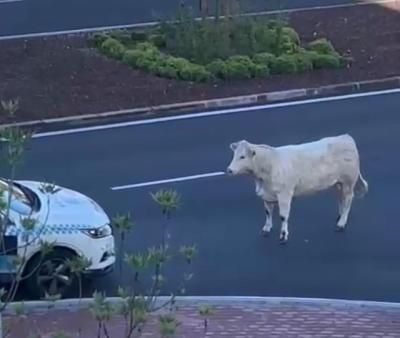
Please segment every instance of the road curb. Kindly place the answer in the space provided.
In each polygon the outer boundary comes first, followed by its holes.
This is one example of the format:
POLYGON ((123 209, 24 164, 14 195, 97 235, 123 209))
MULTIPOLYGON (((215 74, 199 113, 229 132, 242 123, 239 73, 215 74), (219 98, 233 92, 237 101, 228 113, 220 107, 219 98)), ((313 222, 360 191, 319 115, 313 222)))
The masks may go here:
POLYGON ((388 78, 337 84, 311 88, 295 89, 223 98, 161 105, 152 107, 148 107, 128 109, 99 113, 30 121, 0 125, 0 129, 10 127, 17 127, 34 129, 38 132, 45 131, 49 129, 64 129, 75 128, 82 125, 107 123, 114 119, 121 118, 128 119, 132 118, 145 119, 160 115, 179 115, 199 111, 204 111, 216 109, 224 109, 245 106, 261 105, 298 100, 303 100, 324 97, 331 97, 345 95, 400 88, 400 76, 396 76, 388 78))
MULTIPOLYGON (((394 302, 367 301, 359 300, 332 299, 320 298, 277 297, 257 297, 235 296, 182 296, 176 298, 176 304, 182 306, 190 306, 209 305, 214 307, 229 306, 249 307, 260 306, 292 306, 321 307, 344 308, 349 310, 354 309, 377 310, 375 309, 396 310, 400 310, 400 303, 394 302)), ((10 303, 3 314, 8 315, 15 314, 15 308, 19 308, 22 304, 26 314, 33 313, 41 313, 49 311, 75 311, 89 308, 93 302, 93 298, 84 298, 80 299, 65 299, 54 302, 50 301, 39 301, 17 302, 10 303)), ((111 297, 106 300, 112 305, 119 304, 123 299, 119 297, 111 297)), ((162 296, 157 299, 155 306, 160 305, 171 297, 162 296)))
MULTIPOLYGON (((96 27, 66 30, 47 32, 28 33, 24 34, 10 35, 0 35, 0 41, 19 39, 25 39, 43 37, 65 35, 69 35, 91 33, 95 32, 116 30, 123 29, 135 29, 146 28, 158 25, 159 21, 151 21, 147 22, 142 22, 138 23, 117 25, 96 27)), ((319 10, 325 10, 350 7, 360 6, 377 5, 390 3, 394 3, 398 0, 371 0, 367 2, 360 2, 330 5, 326 5, 307 7, 290 8, 274 10, 270 10, 255 12, 250 12, 234 16, 245 17, 250 17, 271 15, 281 13, 289 13, 319 10)), ((208 16, 207 19, 213 19, 213 16, 208 16)), ((199 16, 196 20, 203 20, 199 16)), ((22 0, 13 0, 17 2, 22 0)))

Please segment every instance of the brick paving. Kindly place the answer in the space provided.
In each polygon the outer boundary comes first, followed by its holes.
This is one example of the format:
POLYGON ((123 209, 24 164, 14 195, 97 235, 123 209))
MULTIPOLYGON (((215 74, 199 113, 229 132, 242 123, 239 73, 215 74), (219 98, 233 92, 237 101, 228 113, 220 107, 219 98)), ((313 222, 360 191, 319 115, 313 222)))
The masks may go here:
MULTIPOLYGON (((213 306, 214 313, 209 320, 207 330, 205 329, 204 322, 198 313, 197 306, 185 305, 178 310, 176 316, 180 324, 176 336, 184 338, 213 337, 248 338, 256 337, 277 338, 365 338, 400 338, 400 307, 382 307, 340 306, 321 304, 270 304, 266 303, 246 304, 235 303, 234 305, 217 305, 213 306)), ((10 331, 8 338, 27 338, 34 334, 41 334, 40 338, 52 338, 57 331, 62 330, 72 338, 97 338, 97 324, 87 310, 52 310, 47 312, 31 314, 22 319, 15 316, 5 317, 5 325, 10 331)), ((116 317, 109 322, 108 329, 110 338, 124 338, 124 320, 120 317, 116 317)), ((159 337, 157 322, 157 317, 152 315, 141 337, 159 337)))

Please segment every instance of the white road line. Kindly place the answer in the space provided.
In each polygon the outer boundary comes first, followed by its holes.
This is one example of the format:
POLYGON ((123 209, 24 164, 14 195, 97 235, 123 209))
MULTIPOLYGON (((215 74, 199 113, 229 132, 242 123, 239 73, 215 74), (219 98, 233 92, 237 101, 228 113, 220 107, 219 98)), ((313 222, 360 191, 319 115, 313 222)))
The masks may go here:
MULTIPOLYGON (((247 107, 233 108, 221 110, 195 113, 180 115, 156 118, 110 124, 87 127, 40 133, 33 135, 33 138, 38 138, 87 132, 134 126, 159 123, 180 120, 192 119, 197 118, 201 118, 238 113, 257 111, 277 108, 303 105, 316 103, 336 101, 365 97, 382 95, 400 93, 400 88, 386 90, 344 95, 303 100, 255 106, 247 107)), ((319 113, 323 114, 323 110, 319 113)))
POLYGON ((163 184, 170 183, 186 181, 191 180, 195 180, 205 178, 214 177, 218 176, 225 175, 225 173, 221 171, 222 172, 214 172, 208 173, 189 176, 166 179, 154 181, 145 182, 139 183, 120 186, 116 186, 110 188, 114 191, 122 190, 138 188, 143 187, 163 184))
POLYGON ((0 0, 0 5, 6 3, 21 2, 25 0, 0 0))
MULTIPOLYGON (((51 31, 36 33, 31 33, 15 35, 10 35, 0 36, 0 41, 2 40, 26 38, 42 37, 56 35, 62 35, 80 33, 87 33, 99 31, 122 29, 151 27, 158 24, 158 21, 152 21, 150 22, 145 22, 133 24, 106 26, 101 26, 90 28, 86 28, 71 30, 51 31)), ((372 0, 370 1, 365 1, 357 3, 352 3, 332 5, 327 5, 308 7, 304 7, 288 9, 275 10, 247 13, 239 16, 259 16, 280 13, 289 13, 325 9, 330 9, 360 6, 372 4, 383 4, 395 2, 397 0, 372 0)), ((22 1, 24 0, 3 0, 5 2, 22 1)), ((211 15, 210 19, 213 19, 211 15)), ((198 18, 199 21, 202 18, 198 18)))

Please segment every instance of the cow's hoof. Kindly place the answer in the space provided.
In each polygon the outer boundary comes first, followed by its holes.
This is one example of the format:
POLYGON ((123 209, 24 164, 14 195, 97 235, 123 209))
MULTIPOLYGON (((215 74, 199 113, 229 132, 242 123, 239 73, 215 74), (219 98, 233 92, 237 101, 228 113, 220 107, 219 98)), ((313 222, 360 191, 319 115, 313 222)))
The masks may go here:
POLYGON ((270 231, 264 230, 262 229, 260 233, 262 237, 269 237, 270 233, 270 231))
POLYGON ((280 239, 280 244, 286 244, 288 240, 288 234, 286 232, 282 232, 280 235, 279 241, 280 239))
POLYGON ((287 244, 288 240, 286 239, 280 239, 279 243, 280 245, 284 245, 287 244))
POLYGON ((338 232, 345 232, 345 226, 341 226, 337 225, 335 227, 335 231, 338 232))

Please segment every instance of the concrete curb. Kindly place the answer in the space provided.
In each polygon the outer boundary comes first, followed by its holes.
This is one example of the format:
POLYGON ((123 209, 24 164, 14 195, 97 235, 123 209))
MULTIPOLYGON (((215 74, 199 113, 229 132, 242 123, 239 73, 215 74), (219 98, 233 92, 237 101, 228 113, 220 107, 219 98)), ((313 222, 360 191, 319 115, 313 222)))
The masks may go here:
MULTIPOLYGON (((314 298, 280 297, 263 297, 229 296, 182 296, 176 298, 176 304, 183 306, 196 306, 200 305, 221 306, 238 306, 242 307, 267 306, 289 306, 328 307, 346 309, 357 309, 374 310, 378 309, 385 310, 400 310, 400 303, 392 302, 369 301, 336 299, 314 298)), ((65 311, 76 311, 80 309, 87 309, 93 302, 93 298, 84 298, 80 299, 65 299, 54 302, 48 301, 39 301, 17 302, 12 303, 6 308, 5 315, 11 315, 15 313, 15 307, 22 304, 27 314, 32 313, 42 313, 48 311, 60 310, 65 311)), ((123 298, 117 297, 111 297, 106 299, 110 304, 115 305, 121 302, 123 298)), ((170 298, 165 296, 159 296, 156 302, 157 305, 162 304, 170 298)))
POLYGON ((377 91, 400 88, 400 76, 387 78, 357 82, 343 83, 313 88, 294 89, 290 90, 270 92, 248 95, 207 100, 178 103, 161 105, 153 107, 148 107, 129 109, 99 113, 30 121, 0 125, 0 128, 13 127, 29 128, 34 129, 38 132, 44 131, 48 129, 62 129, 75 128, 80 125, 96 124, 105 123, 113 119, 120 118, 128 119, 131 118, 144 119, 153 117, 156 115, 176 115, 185 114, 198 111, 205 111, 213 109, 223 109, 243 106, 262 105, 303 99, 301 100, 309 99, 361 93, 367 93, 373 91, 377 91))

